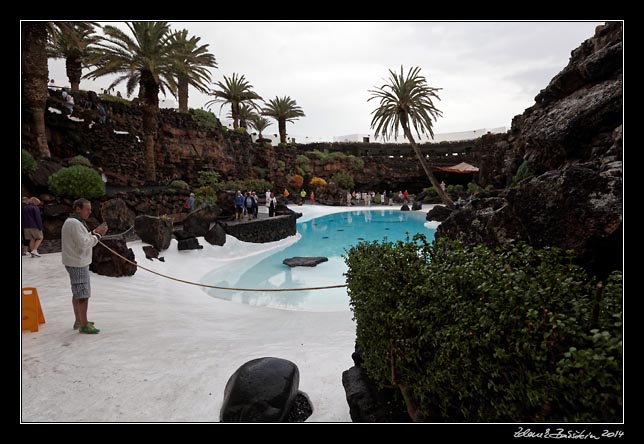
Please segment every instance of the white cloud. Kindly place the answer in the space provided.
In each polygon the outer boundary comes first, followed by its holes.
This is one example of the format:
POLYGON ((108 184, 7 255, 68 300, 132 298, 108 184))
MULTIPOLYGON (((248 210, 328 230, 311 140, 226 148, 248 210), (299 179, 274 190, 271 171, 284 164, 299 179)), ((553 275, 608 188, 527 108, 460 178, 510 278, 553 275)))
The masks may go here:
MULTIPOLYGON (((374 101, 368 102, 369 90, 382 85, 388 77, 388 70, 419 66, 431 86, 440 87, 438 107, 445 115, 434 124, 435 133, 459 131, 475 128, 509 126, 512 118, 534 104, 534 96, 567 64, 571 51, 593 35, 598 22, 172 22, 173 29, 188 29, 190 35, 199 36, 216 58, 220 69, 212 70, 214 82, 235 72, 244 75, 264 99, 288 95, 302 107, 306 117, 286 126, 288 133, 332 140, 333 136, 357 133, 370 133, 371 112, 377 105, 374 101)), ((50 61, 50 75, 59 84, 67 84, 63 60, 50 61)), ((189 106, 200 108, 210 98, 191 89, 189 106)), ((110 83, 105 78, 94 82, 83 80, 80 88, 98 89, 110 83)), ((225 106, 220 115, 225 116, 228 111, 225 106)), ((218 115, 219 105, 211 109, 218 115)))

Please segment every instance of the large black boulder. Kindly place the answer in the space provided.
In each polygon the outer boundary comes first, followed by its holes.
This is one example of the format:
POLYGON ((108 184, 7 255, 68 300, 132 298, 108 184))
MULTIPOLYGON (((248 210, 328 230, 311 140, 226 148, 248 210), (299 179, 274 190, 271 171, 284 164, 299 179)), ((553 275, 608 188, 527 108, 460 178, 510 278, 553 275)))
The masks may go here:
POLYGON ((248 361, 237 369, 227 382, 224 392, 224 399, 220 413, 220 422, 285 422, 298 392, 299 380, 299 370, 293 362, 284 359, 272 357, 265 357, 248 361))

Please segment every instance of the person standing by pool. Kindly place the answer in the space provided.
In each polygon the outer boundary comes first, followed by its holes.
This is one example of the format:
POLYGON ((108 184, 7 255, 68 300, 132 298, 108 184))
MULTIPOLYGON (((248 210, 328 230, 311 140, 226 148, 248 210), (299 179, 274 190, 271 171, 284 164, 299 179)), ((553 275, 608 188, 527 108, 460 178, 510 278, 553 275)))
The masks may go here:
POLYGON ((240 190, 236 191, 236 196, 234 200, 235 208, 235 220, 240 220, 243 218, 244 196, 242 195, 240 190))
POLYGON ((275 215, 275 211, 277 203, 277 200, 274 194, 271 192, 269 196, 268 202, 269 204, 269 217, 274 217, 275 215))
POLYGON ((36 197, 31 197, 26 201, 26 205, 22 206, 22 223, 24 239, 29 241, 29 250, 33 258, 41 257, 37 249, 43 241, 43 226, 40 211, 38 207, 42 202, 36 197))
POLYGON ((88 301, 91 295, 89 267, 92 261, 92 252, 93 248, 108 229, 107 224, 103 223, 93 230, 89 230, 86 222, 91 212, 91 204, 87 199, 81 198, 73 202, 72 206, 73 212, 65 221, 61 230, 61 244, 62 262, 70 276, 71 289, 73 296, 72 301, 75 318, 74 329, 79 329, 79 333, 96 334, 100 331, 87 319, 88 301))
POLYGON ((316 204, 315 203, 315 196, 314 191, 311 191, 310 196, 310 200, 312 205, 316 204))

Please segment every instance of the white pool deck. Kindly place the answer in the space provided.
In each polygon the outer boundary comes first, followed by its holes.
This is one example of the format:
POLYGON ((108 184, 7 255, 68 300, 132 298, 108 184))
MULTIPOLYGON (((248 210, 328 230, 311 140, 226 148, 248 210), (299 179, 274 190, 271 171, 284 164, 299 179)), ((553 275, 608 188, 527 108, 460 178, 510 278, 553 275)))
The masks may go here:
MULTIPOLYGON (((351 312, 300 312, 250 306, 207 296, 200 287, 165 279, 141 269, 132 277, 111 278, 91 273, 92 296, 89 303, 89 317, 101 331, 98 335, 80 334, 71 328, 74 321, 69 280, 58 252, 36 258, 22 257, 22 287, 37 287, 46 321, 37 332, 23 331, 21 335, 21 422, 218 422, 226 381, 237 368, 251 359, 270 356, 291 360, 300 368, 300 389, 309 395, 315 410, 307 422, 351 422, 341 379, 342 372, 352 366, 351 354, 354 350, 355 326, 351 312)), ((146 260, 141 241, 128 243, 140 264, 161 273, 196 282, 209 272, 232 261, 297 241, 298 236, 267 244, 246 243, 229 236, 224 247, 212 246, 200 238, 203 250, 178 251, 174 239, 169 249, 160 252, 166 262, 146 260)), ((304 220, 339 211, 356 211, 361 207, 332 207, 304 205, 290 207, 303 214, 304 220)), ((399 208, 375 206, 371 209, 399 208)), ((423 212, 433 207, 425 205, 423 212)))

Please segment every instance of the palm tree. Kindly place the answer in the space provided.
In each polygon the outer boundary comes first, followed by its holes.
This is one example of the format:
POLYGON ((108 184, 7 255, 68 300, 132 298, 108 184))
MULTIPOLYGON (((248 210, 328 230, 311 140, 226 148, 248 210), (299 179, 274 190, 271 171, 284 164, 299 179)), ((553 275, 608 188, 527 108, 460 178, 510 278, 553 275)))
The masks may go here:
POLYGON ((277 97, 269 101, 266 107, 262 109, 262 114, 266 116, 274 118, 278 123, 278 128, 280 136, 280 143, 286 143, 286 122, 294 123, 292 122, 300 117, 305 117, 305 115, 301 108, 296 103, 296 101, 287 96, 281 98, 277 97))
POLYGON ((220 109, 226 104, 231 104, 231 115, 233 119, 233 128, 237 130, 241 111, 240 107, 242 103, 247 103, 255 107, 254 100, 263 100, 260 96, 252 90, 253 86, 248 83, 242 74, 240 78, 236 73, 233 73, 231 78, 223 76, 225 84, 220 81, 214 85, 220 88, 211 92, 216 98, 205 103, 205 106, 209 108, 213 103, 222 102, 220 109))
POLYGON ((200 92, 205 93, 209 92, 207 85, 211 80, 210 73, 207 68, 210 67, 217 68, 217 63, 214 56, 207 51, 208 45, 197 46, 201 37, 194 37, 188 38, 188 31, 184 29, 173 34, 172 39, 173 44, 178 48, 177 60, 175 67, 177 75, 179 112, 188 112, 188 86, 191 85, 200 92))
POLYGON ((420 75, 420 67, 412 67, 405 77, 402 65, 399 75, 390 69, 389 83, 369 92, 374 94, 367 100, 380 99, 380 106, 372 111, 373 117, 370 128, 376 128, 375 135, 376 139, 381 133, 386 141, 392 134, 395 139, 401 126, 405 136, 409 141, 431 183, 444 203, 449 207, 453 207, 453 202, 439 184, 416 143, 410 130, 410 123, 414 128, 418 136, 428 133, 433 138, 432 120, 442 116, 442 112, 434 106, 432 98, 440 99, 436 93, 440 89, 428 86, 425 77, 420 75))
MULTIPOLYGON (((255 112, 255 108, 248 105, 242 102, 239 109, 239 127, 246 128, 248 127, 248 122, 252 121, 255 117, 259 117, 257 113, 255 112)), ((229 118, 233 118, 232 111, 226 116, 229 118)))
POLYGON ((127 22, 127 26, 133 35, 134 39, 116 27, 108 25, 102 29, 106 37, 96 45, 101 52, 90 61, 96 68, 83 77, 88 78, 97 78, 107 75, 120 74, 108 88, 112 88, 125 80, 128 98, 138 85, 140 94, 145 145, 145 173, 146 181, 156 183, 156 168, 155 141, 158 128, 159 92, 165 93, 167 89, 174 95, 177 88, 175 77, 176 54, 179 54, 177 46, 172 40, 172 34, 168 22, 127 22))
POLYGON ((71 91, 78 91, 82 73, 82 68, 86 65, 86 61, 93 57, 93 49, 92 45, 96 44, 100 39, 99 35, 94 34, 96 24, 92 22, 65 22, 66 27, 54 27, 50 36, 50 41, 48 47, 48 57, 55 58, 64 58, 66 61, 66 71, 71 87, 71 91))
POLYGON ((48 70, 46 49, 47 45, 47 33, 48 26, 47 22, 30 22, 24 21, 21 27, 22 36, 21 43, 22 60, 21 61, 23 97, 26 110, 30 117, 30 122, 33 126, 30 132, 34 136, 39 155, 46 158, 51 157, 46 138, 44 113, 48 94, 48 70))
POLYGON ((272 124, 269 120, 259 115, 254 115, 248 122, 250 127, 259 132, 259 139, 263 139, 262 133, 266 128, 272 124))

